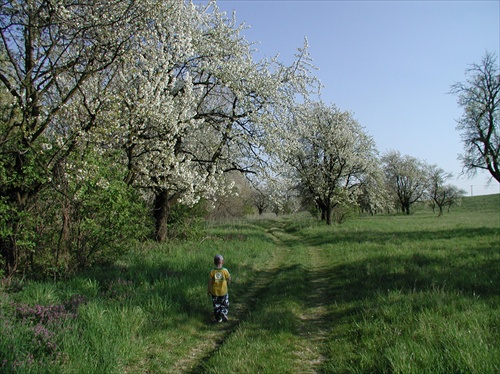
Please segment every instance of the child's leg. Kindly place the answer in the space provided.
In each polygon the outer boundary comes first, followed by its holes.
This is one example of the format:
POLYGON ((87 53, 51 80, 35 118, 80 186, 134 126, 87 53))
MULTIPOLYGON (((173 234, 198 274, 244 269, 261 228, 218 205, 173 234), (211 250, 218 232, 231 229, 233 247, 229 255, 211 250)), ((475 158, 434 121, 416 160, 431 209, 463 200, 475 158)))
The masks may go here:
POLYGON ((212 300, 214 317, 217 322, 221 317, 220 316, 220 308, 219 297, 217 296, 212 295, 212 300))
POLYGON ((224 321, 227 321, 227 317, 229 310, 229 298, 227 293, 226 295, 222 296, 221 295, 220 306, 220 315, 224 321))
POLYGON ((214 317, 216 321, 220 321, 222 320, 227 321, 227 316, 229 309, 229 301, 228 294, 227 294, 223 296, 213 296, 212 299, 213 303, 214 317))

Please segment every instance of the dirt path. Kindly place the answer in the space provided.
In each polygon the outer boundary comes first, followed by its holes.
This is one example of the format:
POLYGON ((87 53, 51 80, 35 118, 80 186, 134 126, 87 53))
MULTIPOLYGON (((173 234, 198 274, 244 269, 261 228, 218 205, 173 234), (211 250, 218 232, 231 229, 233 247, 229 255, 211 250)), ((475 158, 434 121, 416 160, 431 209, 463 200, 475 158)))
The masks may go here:
MULTIPOLYGON (((237 301, 232 306, 230 322, 223 324, 216 324, 206 335, 204 342, 192 348, 189 354, 181 359, 171 368, 171 372, 180 373, 203 373, 205 364, 226 342, 231 335, 252 311, 251 307, 256 296, 268 289, 276 275, 285 266, 290 264, 289 248, 287 242, 299 241, 299 238, 284 232, 284 225, 266 229, 266 233, 275 244, 272 260, 267 264, 266 268, 259 271, 259 277, 255 284, 242 295, 240 294, 237 301)), ((296 348, 297 368, 301 373, 315 373, 325 358, 322 351, 323 342, 331 324, 329 320, 327 307, 331 302, 332 295, 330 290, 328 276, 328 269, 323 268, 321 250, 312 247, 302 246, 297 250, 302 251, 302 257, 308 260, 300 264, 306 269, 308 273, 317 275, 311 281, 310 287, 313 292, 303 300, 302 311, 298 317, 299 321, 299 343, 296 348)))
MULTIPOLYGON (((223 345, 230 336, 251 311, 252 300, 266 289, 273 280, 274 275, 278 273, 285 258, 286 250, 282 246, 277 245, 271 261, 267 264, 266 268, 259 271, 259 277, 253 285, 243 294, 239 294, 237 302, 231 304, 231 314, 229 322, 222 324, 214 324, 212 330, 206 334, 205 342, 192 348, 188 356, 182 358, 171 368, 171 372, 178 373, 204 373, 204 365, 223 345)), ((277 238, 269 232, 280 229, 274 228, 268 229, 268 234, 273 241, 278 244, 277 238)))
MULTIPOLYGON (((326 358, 323 353, 323 343, 332 324, 328 308, 334 297, 329 276, 329 270, 324 266, 323 251, 319 248, 305 245, 299 250, 303 251, 303 256, 304 260, 301 264, 310 275, 314 275, 309 281, 309 286, 311 290, 307 297, 303 300, 302 311, 299 316, 300 324, 299 331, 300 343, 297 348, 296 354, 298 358, 301 373, 316 373, 320 365, 324 362, 326 358)), ((284 244, 289 241, 292 242, 302 240, 294 235, 283 232, 276 232, 276 242, 284 244)))
POLYGON ((308 353, 305 357, 308 357, 311 365, 312 372, 323 363, 326 358, 322 350, 323 343, 327 336, 327 332, 331 329, 332 322, 329 316, 328 304, 329 306, 334 296, 331 290, 331 284, 328 275, 328 269, 324 268, 321 256, 321 252, 314 248, 307 247, 307 250, 309 254, 310 262, 309 266, 312 273, 318 274, 317 278, 311 280, 313 293, 311 293, 307 301, 307 306, 300 317, 302 326, 301 329, 301 337, 307 341, 308 353))

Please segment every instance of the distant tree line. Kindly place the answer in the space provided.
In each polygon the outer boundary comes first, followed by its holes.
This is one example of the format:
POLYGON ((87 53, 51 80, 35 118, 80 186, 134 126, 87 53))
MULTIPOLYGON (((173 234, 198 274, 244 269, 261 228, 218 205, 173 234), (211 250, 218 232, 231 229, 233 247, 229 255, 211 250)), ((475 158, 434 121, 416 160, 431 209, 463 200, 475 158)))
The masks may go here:
MULTIPOLYGON (((346 172, 346 176, 342 176, 340 169, 349 170, 361 170, 359 165, 349 166, 346 160, 338 161, 337 171, 330 169, 325 171, 326 166, 332 168, 336 164, 323 154, 324 150, 319 158, 317 153, 306 163, 297 157, 297 165, 302 173, 307 173, 306 177, 300 176, 295 170, 291 170, 290 179, 297 181, 296 185, 287 184, 284 180, 277 184, 289 189, 281 192, 283 197, 280 206, 294 207, 294 211, 305 209, 318 216, 328 224, 343 222, 349 213, 384 214, 400 212, 409 215, 415 203, 426 204, 441 216, 446 208, 449 212, 452 205, 458 205, 466 192, 446 182, 453 176, 436 165, 432 165, 413 157, 401 154, 397 151, 389 151, 379 159, 371 158, 370 173, 362 173, 355 178, 352 172, 346 172)), ((284 213, 284 210, 273 210, 280 198, 268 192, 269 188, 261 187, 253 192, 252 197, 254 206, 260 215, 268 210, 284 213)), ((336 152, 330 149, 330 155, 336 152)))

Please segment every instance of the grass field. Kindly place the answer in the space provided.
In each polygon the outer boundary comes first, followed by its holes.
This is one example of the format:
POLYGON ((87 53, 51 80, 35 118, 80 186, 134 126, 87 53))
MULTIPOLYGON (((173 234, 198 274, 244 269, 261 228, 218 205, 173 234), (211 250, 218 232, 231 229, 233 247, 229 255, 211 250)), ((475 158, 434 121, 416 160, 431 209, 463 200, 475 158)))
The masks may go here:
POLYGON ((328 227, 305 215, 266 217, 209 226, 204 237, 196 241, 159 244, 145 243, 139 248, 133 248, 112 266, 81 274, 64 282, 23 282, 2 290, 0 304, 0 372, 13 373, 377 373, 499 373, 500 367, 500 194, 463 199, 463 204, 440 217, 422 208, 410 216, 359 217, 343 224, 328 227), (206 293, 207 276, 215 253, 223 253, 234 280, 230 288, 230 321, 222 324, 211 324, 211 305, 206 293))

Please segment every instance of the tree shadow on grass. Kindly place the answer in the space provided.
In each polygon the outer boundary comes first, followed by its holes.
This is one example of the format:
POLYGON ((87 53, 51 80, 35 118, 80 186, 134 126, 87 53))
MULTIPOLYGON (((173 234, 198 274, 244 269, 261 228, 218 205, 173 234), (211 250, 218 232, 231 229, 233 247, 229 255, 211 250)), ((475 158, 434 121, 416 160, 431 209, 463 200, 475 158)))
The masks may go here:
MULTIPOLYGON (((359 253, 360 249, 356 248, 358 260, 351 261, 347 260, 342 261, 342 255, 339 251, 339 265, 332 264, 323 274, 309 274, 310 279, 322 279, 336 289, 335 295, 349 299, 370 297, 372 293, 380 291, 397 290, 417 291, 430 289, 437 286, 444 286, 450 291, 472 294, 485 298, 498 296, 500 285, 500 246, 493 244, 492 246, 486 245, 463 248, 454 252, 446 247, 441 252, 434 252, 433 248, 425 247, 391 255, 389 246, 387 253, 373 252, 359 253)), ((348 251, 355 246, 364 243, 384 245, 390 243, 404 244, 409 243, 430 242, 440 240, 452 240, 458 243, 469 241, 473 243, 480 241, 488 243, 494 240, 485 238, 497 238, 500 230, 493 228, 476 228, 427 231, 389 232, 361 231, 354 234, 346 232, 332 232, 331 236, 323 235, 308 237, 290 236, 281 238, 282 244, 291 249, 297 246, 313 247, 334 254, 339 243, 348 251)))
MULTIPOLYGON (((134 260, 124 263, 109 265, 104 268, 96 268, 82 276, 86 277, 93 283, 97 284, 98 292, 91 297, 100 299, 105 302, 121 304, 125 306, 136 306, 148 311, 149 315, 154 319, 172 320, 182 318, 186 320, 193 318, 207 317, 209 310, 209 301, 206 295, 206 279, 209 269, 204 273, 176 268, 174 264, 168 262, 168 255, 165 255, 165 259, 160 261, 144 261, 138 262, 134 260), (157 316, 155 316, 155 308, 160 309, 157 316)), ((183 269, 199 269, 204 267, 205 262, 201 259, 184 264, 183 269)))
MULTIPOLYGON (((224 331, 216 343, 216 348, 205 356, 193 372, 203 372, 204 366, 242 322, 260 312, 264 317, 260 323, 260 328, 272 334, 285 332, 303 336, 308 334, 317 336, 342 321, 350 321, 364 311, 367 305, 374 305, 379 295, 395 291, 405 293, 434 291, 438 288, 453 293, 460 293, 466 297, 487 299, 497 297, 500 286, 500 260, 497 249, 482 246, 473 249, 467 254, 450 252, 446 257, 433 255, 432 251, 410 251, 406 254, 389 255, 367 254, 358 260, 336 264, 327 264, 319 269, 309 269, 299 264, 292 265, 259 273, 265 281, 256 287, 253 279, 231 286, 231 322, 223 326, 224 331), (270 308, 285 301, 303 306, 304 310, 324 307, 328 312, 301 321, 290 309, 270 308)), ((131 296, 125 295, 126 302, 142 306, 150 300, 156 298, 164 298, 172 302, 171 314, 176 316, 178 324, 191 318, 207 321, 211 309, 208 298, 193 295, 200 290, 205 291, 206 274, 179 270, 165 260, 136 263, 109 268, 104 274, 95 275, 103 290, 107 292, 123 279, 121 292, 136 290, 131 296)), ((303 245, 324 250, 323 246, 341 243, 357 243, 372 242, 383 244, 397 240, 414 241, 463 238, 468 240, 482 236, 494 236, 499 230, 484 228, 435 231, 385 232, 366 231, 354 235, 347 233, 332 233, 331 237, 324 236, 303 238, 297 236, 280 238, 282 245, 292 250, 300 239, 303 245)), ((201 269, 205 267, 203 260, 194 260, 185 265, 185 269, 201 269)), ((254 271, 249 265, 240 269, 250 274, 254 271)))
POLYGON ((428 255, 419 254, 406 256, 380 256, 337 266, 331 269, 331 284, 335 285, 336 295, 346 301, 369 298, 375 293, 395 290, 413 292, 433 290, 437 287, 443 287, 450 292, 460 293, 480 296, 484 298, 497 297, 500 284, 500 276, 498 271, 500 260, 481 260, 473 263, 469 262, 462 265, 449 265, 454 262, 452 257, 444 258, 438 258, 428 255))
MULTIPOLYGON (((421 242, 437 240, 472 240, 479 237, 494 237, 500 235, 500 230, 495 228, 466 228, 458 229, 439 230, 433 231, 426 230, 381 232, 377 231, 359 231, 354 234, 349 232, 342 232, 332 231, 331 235, 324 235, 309 237, 304 237, 303 240, 309 245, 319 247, 326 245, 334 245, 342 243, 371 243, 380 244, 410 242, 421 242)), ((500 245, 494 248, 489 249, 499 251, 500 245)))
MULTIPOLYGON (((322 344, 320 339, 347 339, 353 343, 359 339, 355 333, 353 321, 361 322, 367 314, 388 307, 397 309, 402 307, 391 303, 400 303, 407 295, 411 297, 408 302, 414 314, 426 310, 432 311, 437 307, 436 302, 455 300, 457 295, 463 300, 468 299, 473 303, 479 299, 498 303, 498 289, 500 289, 499 260, 484 259, 450 267, 450 257, 453 262, 462 263, 461 259, 453 260, 453 254, 448 258, 438 258, 420 254, 404 256, 380 256, 327 267, 317 270, 311 270, 297 266, 283 268, 278 274, 263 299, 261 306, 257 306, 256 312, 266 304, 279 303, 284 297, 302 305, 305 311, 312 311, 316 308, 323 308, 327 313, 312 314, 312 318, 305 317, 302 323, 275 324, 280 318, 290 321, 292 317, 277 309, 271 309, 270 314, 266 315, 262 328, 266 328, 271 333, 279 333, 284 329, 299 336, 313 339, 312 344, 322 344), (295 291, 291 292, 290 285, 295 285, 295 291), (391 295, 402 295, 395 298, 385 297, 391 295), (428 299, 431 294, 436 296, 428 299)), ((336 357, 330 357, 329 344, 325 343, 320 350, 323 356, 317 365, 317 369, 321 368, 321 360, 328 362, 336 357)))

